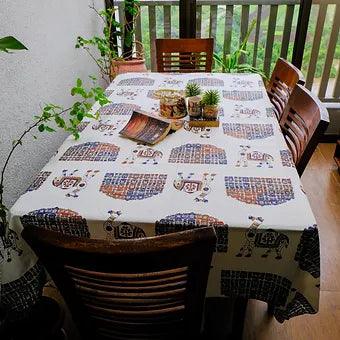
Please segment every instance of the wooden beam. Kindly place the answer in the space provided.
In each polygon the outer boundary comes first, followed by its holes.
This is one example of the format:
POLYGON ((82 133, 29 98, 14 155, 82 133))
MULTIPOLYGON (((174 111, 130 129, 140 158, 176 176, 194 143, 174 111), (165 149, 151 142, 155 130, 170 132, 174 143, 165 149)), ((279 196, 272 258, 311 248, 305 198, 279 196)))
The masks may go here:
POLYGON ((179 8, 180 30, 180 38, 195 38, 196 36, 196 0, 180 0, 179 4, 179 8))
POLYGON ((312 0, 301 0, 301 4, 300 6, 298 19, 296 32, 293 52, 292 61, 293 64, 300 69, 302 65, 303 56, 308 27, 311 9, 312 4, 312 0))

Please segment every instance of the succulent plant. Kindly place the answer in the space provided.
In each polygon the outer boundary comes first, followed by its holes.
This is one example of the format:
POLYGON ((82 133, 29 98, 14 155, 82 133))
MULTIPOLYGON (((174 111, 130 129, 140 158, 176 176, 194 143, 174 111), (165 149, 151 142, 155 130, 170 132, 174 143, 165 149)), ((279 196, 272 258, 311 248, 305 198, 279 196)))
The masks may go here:
POLYGON ((220 101, 220 96, 218 91, 216 90, 208 90, 203 94, 202 101, 201 103, 204 105, 214 105, 212 106, 218 105, 218 104, 220 101))
POLYGON ((185 92, 186 97, 191 97, 196 96, 201 94, 201 89, 199 85, 195 83, 188 83, 186 87, 185 92))

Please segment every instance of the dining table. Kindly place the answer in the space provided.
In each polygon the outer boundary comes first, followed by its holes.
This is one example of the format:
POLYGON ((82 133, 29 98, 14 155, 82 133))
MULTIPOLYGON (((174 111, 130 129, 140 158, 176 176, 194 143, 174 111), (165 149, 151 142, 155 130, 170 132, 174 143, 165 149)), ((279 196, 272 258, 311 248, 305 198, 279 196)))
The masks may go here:
POLYGON ((129 73, 118 75, 105 91, 110 103, 101 107, 96 102, 91 111, 100 113, 98 120, 85 119, 79 126, 80 137, 77 141, 70 135, 10 210, 10 230, 1 254, 1 303, 17 313, 28 308, 40 297, 47 276, 42 264, 20 235, 26 224, 76 237, 91 239, 120 240, 151 237, 211 225, 216 231, 217 241, 211 264, 206 296, 213 297, 256 299, 269 304, 276 319, 281 322, 302 314, 313 314, 318 311, 320 283, 320 250, 317 224, 266 91, 262 77, 257 74, 208 73, 149 73, 129 73), (217 90, 220 96, 218 127, 191 127, 188 117, 183 118, 183 127, 155 145, 145 145, 121 136, 119 132, 127 123, 133 111, 141 110, 159 116, 160 102, 157 94, 160 89, 184 90, 188 83, 198 84, 202 91, 217 90))

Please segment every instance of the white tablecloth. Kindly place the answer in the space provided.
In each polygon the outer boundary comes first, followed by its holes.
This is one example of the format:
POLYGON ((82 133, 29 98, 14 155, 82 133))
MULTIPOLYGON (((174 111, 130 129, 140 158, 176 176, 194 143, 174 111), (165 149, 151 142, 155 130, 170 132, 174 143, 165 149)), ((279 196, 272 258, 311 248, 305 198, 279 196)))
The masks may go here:
POLYGON ((30 304, 36 297, 34 286, 39 286, 42 276, 39 264, 22 240, 15 238, 26 224, 34 224, 38 227, 55 230, 71 235, 111 240, 152 236, 205 225, 215 226, 218 239, 208 283, 207 296, 247 297, 265 301, 275 306, 275 316, 280 321, 305 313, 314 313, 318 310, 320 266, 318 230, 306 196, 273 112, 262 81, 258 75, 234 74, 192 74, 180 75, 149 73, 140 74, 119 75, 106 90, 112 103, 101 109, 100 121, 83 122, 81 137, 77 142, 70 136, 11 210, 11 223, 14 241, 3 253, 2 296, 6 304, 14 303, 17 310, 30 304), (188 124, 152 148, 118 136, 118 133, 128 120, 133 109, 142 109, 149 112, 158 113, 159 102, 154 96, 154 91, 161 88, 184 89, 188 82, 198 83, 204 89, 217 89, 221 94, 220 128, 189 128, 188 124), (30 294, 22 298, 16 288, 28 286, 30 294))

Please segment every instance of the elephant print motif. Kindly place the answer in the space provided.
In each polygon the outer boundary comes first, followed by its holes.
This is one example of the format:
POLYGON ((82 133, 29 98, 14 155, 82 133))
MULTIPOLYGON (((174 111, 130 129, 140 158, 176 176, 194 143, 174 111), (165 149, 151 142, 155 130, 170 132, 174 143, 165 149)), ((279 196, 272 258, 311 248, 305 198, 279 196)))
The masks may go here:
POLYGON ((104 223, 103 227, 106 234, 106 240, 125 239, 142 238, 147 237, 145 233, 141 228, 137 227, 125 222, 120 223, 115 221, 122 213, 121 211, 117 211, 109 210, 108 212, 110 215, 108 219, 104 223))
POLYGON ((256 151, 249 151, 250 147, 250 145, 240 145, 240 150, 238 154, 238 159, 236 163, 236 167, 248 167, 250 161, 251 162, 255 162, 256 166, 258 167, 262 167, 265 165, 269 168, 273 168, 274 157, 269 154, 256 151))
POLYGON ((62 176, 58 177, 55 177, 52 183, 54 186, 59 188, 63 190, 69 190, 69 192, 64 196, 68 197, 72 197, 76 198, 79 197, 79 192, 85 189, 88 183, 100 170, 87 170, 84 176, 77 176, 78 169, 70 172, 64 169, 62 172, 62 176))
POLYGON ((133 164, 138 161, 143 164, 149 164, 151 161, 153 165, 159 164, 158 163, 161 158, 162 158, 163 154, 161 151, 155 150, 154 149, 143 144, 137 144, 137 148, 133 149, 131 155, 126 158, 122 163, 123 164, 133 164))
POLYGON ((276 231, 272 229, 260 230, 258 228, 264 221, 262 217, 249 216, 250 221, 251 219, 251 224, 245 233, 245 241, 236 257, 251 257, 254 248, 267 249, 260 257, 267 258, 269 254, 273 251, 275 251, 276 255, 275 259, 282 259, 282 250, 288 247, 289 243, 289 238, 284 234, 276 231))
POLYGON ((110 124, 110 120, 102 121, 104 120, 99 120, 99 122, 93 125, 91 129, 96 130, 100 132, 103 132, 105 136, 112 136, 117 128, 118 124, 119 124, 122 122, 124 122, 124 120, 119 120, 115 123, 117 124, 110 124))
POLYGON ((248 118, 259 118, 261 113, 259 110, 246 107, 242 106, 244 105, 237 105, 239 104, 235 105, 234 113, 229 117, 234 118, 243 118, 241 117, 248 118))
POLYGON ((23 252, 23 250, 19 248, 17 242, 19 238, 16 232, 10 229, 9 228, 7 235, 0 236, 0 263, 2 263, 6 259, 7 263, 12 261, 12 252, 15 252, 19 257, 23 252))
POLYGON ((184 129, 187 131, 189 131, 195 134, 199 134, 201 138, 210 138, 211 130, 211 128, 205 127, 191 127, 190 128, 189 123, 185 122, 184 125, 184 129))
POLYGON ((207 203, 208 199, 206 198, 211 191, 211 183, 216 175, 214 174, 204 173, 202 179, 193 179, 194 173, 190 173, 185 179, 182 173, 178 173, 178 177, 174 180, 173 184, 176 189, 180 191, 183 191, 189 194, 195 193, 199 193, 195 200, 197 202, 202 202, 207 203))

